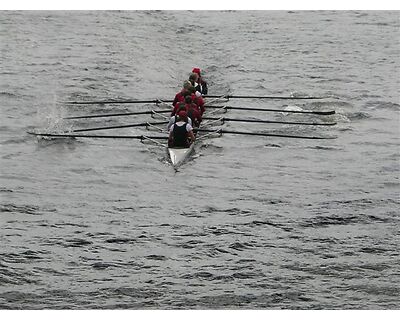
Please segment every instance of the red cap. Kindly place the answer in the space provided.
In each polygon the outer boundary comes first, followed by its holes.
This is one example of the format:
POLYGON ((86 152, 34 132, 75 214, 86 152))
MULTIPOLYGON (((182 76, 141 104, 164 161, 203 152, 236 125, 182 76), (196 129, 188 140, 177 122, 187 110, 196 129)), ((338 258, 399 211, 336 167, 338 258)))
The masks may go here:
POLYGON ((197 73, 200 77, 200 68, 193 68, 192 73, 197 73))
POLYGON ((187 116, 187 112, 185 110, 181 110, 180 112, 179 110, 178 116, 182 118, 186 118, 187 116))

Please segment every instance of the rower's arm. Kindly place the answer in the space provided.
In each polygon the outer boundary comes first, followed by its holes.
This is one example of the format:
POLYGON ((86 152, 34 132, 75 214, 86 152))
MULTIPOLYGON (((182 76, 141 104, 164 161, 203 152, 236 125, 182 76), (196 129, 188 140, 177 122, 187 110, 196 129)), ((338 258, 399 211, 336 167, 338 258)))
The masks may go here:
POLYGON ((172 107, 170 116, 173 117, 171 116, 175 116, 176 112, 176 107, 172 107))
POLYGON ((172 130, 169 132, 168 145, 170 147, 174 146, 173 145, 173 132, 172 130))
POLYGON ((188 134, 192 143, 195 141, 195 137, 193 133, 193 130, 192 130, 188 132, 188 134))
POLYGON ((167 130, 169 131, 171 127, 174 123, 174 119, 175 118, 171 117, 167 126, 167 130))
POLYGON ((202 92, 203 90, 202 94, 204 95, 207 95, 208 93, 208 89, 207 84, 208 83, 204 82, 202 84, 202 92))
POLYGON ((175 107, 178 102, 179 102, 177 96, 175 96, 174 101, 173 100, 172 106, 175 107))

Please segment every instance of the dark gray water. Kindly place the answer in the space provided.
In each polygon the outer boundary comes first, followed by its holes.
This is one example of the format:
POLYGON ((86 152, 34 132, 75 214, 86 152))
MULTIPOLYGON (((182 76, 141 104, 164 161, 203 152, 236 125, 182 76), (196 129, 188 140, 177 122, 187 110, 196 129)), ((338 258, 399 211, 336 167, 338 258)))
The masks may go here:
MULTIPOLYGON (((158 308, 231 309, 399 309, 399 301, 399 202, 399 76, 400 33, 399 12, 376 11, 372 12, 249 12, 4 12, 0 16, 1 69, 0 98, 1 105, 0 304, 2 309, 80 309, 89 308, 154 309, 158 308), (230 112, 231 117, 252 116, 267 119, 294 121, 337 121, 336 127, 305 127, 289 125, 247 125, 242 123, 226 124, 225 128, 279 133, 338 136, 335 140, 305 140, 224 135, 198 144, 194 158, 176 173, 166 161, 164 150, 135 141, 115 140, 39 141, 25 132, 32 129, 67 128, 139 121, 144 118, 86 120, 78 122, 60 122, 61 116, 108 111, 146 110, 150 105, 125 105, 68 107, 60 101, 114 98, 172 98, 194 66, 202 67, 212 94, 226 93, 266 95, 296 94, 339 97, 321 102, 288 102, 306 109, 334 109, 338 114, 328 117, 230 112)), ((229 105, 280 108, 288 101, 232 100, 229 105)), ((125 129, 112 133, 137 134, 141 129, 125 129)))

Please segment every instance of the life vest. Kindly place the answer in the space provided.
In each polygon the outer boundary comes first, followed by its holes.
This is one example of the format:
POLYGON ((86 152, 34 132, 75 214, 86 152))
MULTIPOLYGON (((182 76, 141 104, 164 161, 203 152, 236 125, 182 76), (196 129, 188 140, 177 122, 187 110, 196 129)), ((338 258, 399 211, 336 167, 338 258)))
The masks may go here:
POLYGON ((176 147, 180 147, 185 148, 189 147, 188 137, 188 133, 186 129, 187 122, 185 122, 185 124, 181 126, 178 126, 175 122, 173 130, 173 146, 176 147))

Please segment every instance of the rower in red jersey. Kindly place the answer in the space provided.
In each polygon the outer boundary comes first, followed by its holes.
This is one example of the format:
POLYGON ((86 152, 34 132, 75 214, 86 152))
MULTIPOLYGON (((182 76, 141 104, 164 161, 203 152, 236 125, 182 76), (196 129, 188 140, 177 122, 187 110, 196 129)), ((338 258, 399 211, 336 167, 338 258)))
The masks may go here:
POLYGON ((188 95, 185 99, 185 106, 188 117, 191 118, 193 126, 194 127, 199 127, 200 124, 202 120, 202 116, 200 111, 197 105, 193 103, 192 98, 192 97, 188 95))
POLYGON ((187 94, 189 88, 193 86, 192 85, 190 82, 191 81, 186 80, 183 84, 183 89, 182 87, 181 91, 176 94, 173 103, 171 104, 175 107, 178 102, 184 102, 185 100, 184 96, 187 94))
POLYGON ((205 105, 204 99, 202 97, 201 93, 198 91, 196 91, 195 94, 193 94, 191 95, 193 103, 197 105, 201 114, 202 115, 204 114, 205 108, 204 103, 205 105))

